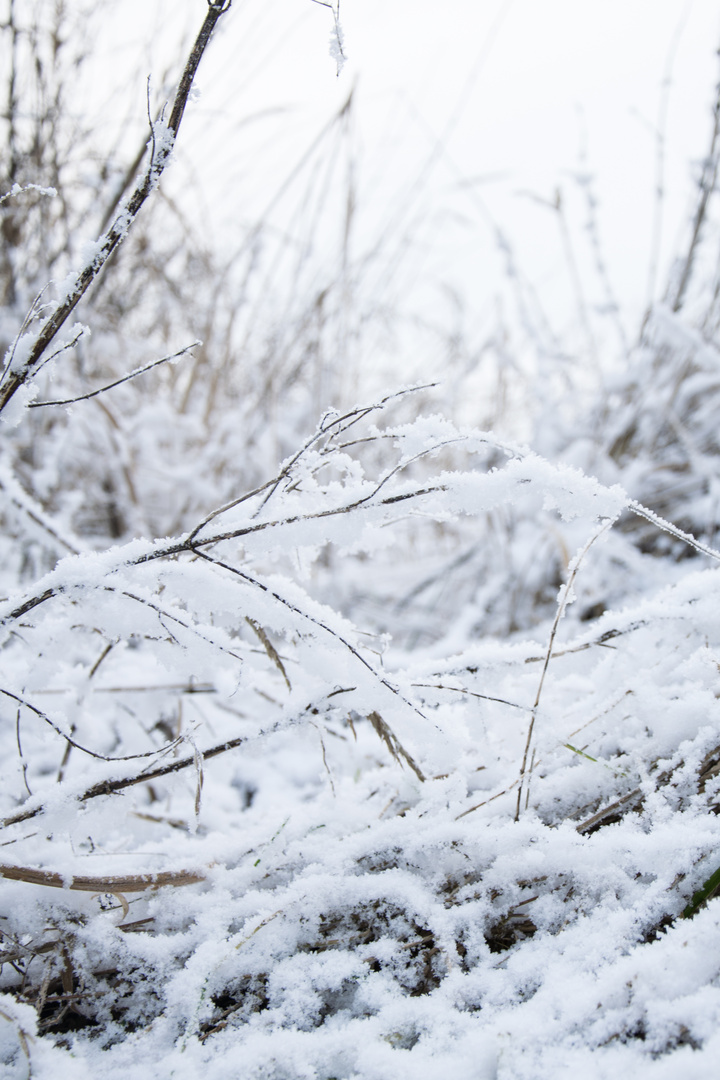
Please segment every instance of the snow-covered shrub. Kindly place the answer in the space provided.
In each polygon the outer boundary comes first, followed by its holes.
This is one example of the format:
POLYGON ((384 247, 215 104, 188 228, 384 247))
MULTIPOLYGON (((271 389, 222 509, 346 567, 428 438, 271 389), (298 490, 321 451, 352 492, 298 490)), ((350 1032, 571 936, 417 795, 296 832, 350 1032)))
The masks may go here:
MULTIPOLYGON (((680 312, 655 311, 612 409, 570 400, 551 461, 504 437, 445 419, 436 388, 410 387, 325 413, 305 440, 286 446, 306 422, 328 299, 307 294, 276 334, 283 346, 267 353, 251 333, 245 382, 233 370, 230 350, 215 363, 220 332, 170 370, 163 364, 90 399, 87 394, 130 373, 114 367, 150 309, 133 318, 121 295, 136 258, 112 264, 113 289, 86 306, 100 323, 108 370, 83 339, 46 365, 47 354, 73 340, 70 315, 41 349, 43 333, 128 219, 122 207, 65 291, 16 322, 0 386, 5 453, 1 465, 3 578, 0 700, 2 855, 0 859, 0 1061, 7 1076, 85 1076, 293 1078, 502 1077, 709 1075, 718 1045, 718 916, 710 900, 718 882, 720 762, 720 580, 714 547, 712 399, 715 349, 680 312), (598 431, 593 450, 602 482, 561 461, 575 434, 598 431), (278 386, 290 382, 280 437, 267 435, 278 386), (680 475, 689 513, 666 485, 680 475), (78 398, 68 414, 40 403, 78 398), (646 375, 651 370, 656 396, 641 401, 646 375), (89 387, 82 364, 98 363, 89 387), (250 405, 234 412, 248 384, 250 405), (283 464, 268 469, 274 445, 283 464)), ((155 344, 175 354, 186 342, 169 339, 207 302, 213 279, 178 294, 155 344)), ((161 304, 171 270, 154 280, 147 304, 161 304)), ((135 190, 157 181, 157 157, 135 190)), ((342 320, 339 302, 330 321, 338 344, 342 320)), ((208 20, 228 8, 208 4, 208 20)))

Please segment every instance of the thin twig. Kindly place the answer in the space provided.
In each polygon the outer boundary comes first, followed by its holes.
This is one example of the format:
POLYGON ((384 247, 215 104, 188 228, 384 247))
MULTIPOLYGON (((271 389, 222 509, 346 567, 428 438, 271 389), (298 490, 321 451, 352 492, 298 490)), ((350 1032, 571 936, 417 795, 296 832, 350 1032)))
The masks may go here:
MULTIPOLYGON (((521 799, 524 786, 528 756, 531 746, 537 713, 547 672, 553 652, 553 647, 559 624, 571 600, 574 583, 583 559, 596 540, 614 524, 614 519, 606 519, 591 537, 573 560, 569 576, 559 599, 535 699, 532 709, 520 771, 515 820, 519 820, 521 809, 521 799)), ((526 802, 529 797, 529 781, 526 802)))
MULTIPOLYGON (((168 763, 147 768, 140 773, 127 777, 105 779, 98 782, 75 797, 79 803, 86 802, 99 797, 113 795, 131 787, 169 776, 196 765, 196 757, 194 753, 183 758, 177 758, 168 763)), ((207 761, 255 740, 268 737, 295 725, 301 722, 306 715, 316 715, 313 711, 320 707, 317 701, 307 706, 300 714, 279 720, 268 728, 262 729, 253 735, 240 736, 227 740, 201 751, 203 762, 207 761)), ((0 821, 0 828, 4 828, 30 820, 44 813, 47 807, 41 804, 31 808, 24 809, 0 821)), ((320 701, 327 700, 339 693, 347 692, 345 688, 329 693, 320 701)), ((172 749, 173 743, 163 750, 172 749)))
MULTIPOLYGON (((690 242, 680 274, 674 296, 670 305, 673 312, 678 312, 683 306, 685 295, 692 273, 703 227, 707 217, 709 201, 716 188, 718 165, 718 139, 720 135, 720 86, 713 111, 713 125, 709 150, 703 162, 702 171, 699 183, 700 196, 696 210, 690 242)), ((666 299, 670 300, 670 288, 666 299)))
POLYGON ((79 744, 42 710, 27 700, 12 692, 0 687, 0 693, 17 702, 19 707, 25 707, 45 722, 70 745, 76 749, 98 760, 107 761, 128 761, 151 757, 167 751, 177 745, 182 739, 176 739, 162 748, 137 754, 117 756, 103 755, 79 744))
POLYGON ((283 663, 277 651, 263 628, 254 620, 246 615, 245 620, 252 629, 262 644, 268 656, 273 662, 282 675, 289 692, 292 692, 292 686, 283 663))
MULTIPOLYGON (((387 679, 382 676, 362 655, 357 648, 329 626, 280 595, 263 582, 242 571, 208 555, 204 552, 197 551, 199 557, 224 569, 249 584, 261 590, 277 602, 339 641, 351 654, 360 663, 372 674, 379 683, 423 719, 427 719, 420 709, 409 700, 387 679)), ((387 725, 383 722, 402 755, 422 782, 426 779, 422 772, 387 725)))
POLYGON ((676 526, 635 501, 630 501, 627 506, 630 511, 645 519, 660 529, 688 544, 700 553, 704 554, 715 560, 720 562, 720 551, 699 541, 692 535, 680 529, 676 526))
POLYGON ((200 345, 201 341, 196 341, 173 354, 155 360, 126 374, 120 378, 93 391, 68 399, 33 402, 29 403, 28 407, 33 408, 70 405, 85 400, 89 400, 139 376, 165 363, 173 361, 184 355, 191 349, 200 345))
POLYGON ((654 302, 660 257, 662 248, 663 216, 665 197, 665 158, 668 112, 674 65, 681 38, 690 13, 690 4, 685 9, 676 28, 666 59, 661 91, 658 106, 657 120, 654 132, 655 138, 655 191, 651 247, 648 263, 646 295, 646 310, 642 321, 640 336, 641 340, 650 317, 654 302))
POLYGON ((610 816, 616 811, 623 807, 634 799, 642 797, 642 789, 636 788, 624 796, 607 806, 576 826, 576 831, 581 834, 586 833, 610 816))

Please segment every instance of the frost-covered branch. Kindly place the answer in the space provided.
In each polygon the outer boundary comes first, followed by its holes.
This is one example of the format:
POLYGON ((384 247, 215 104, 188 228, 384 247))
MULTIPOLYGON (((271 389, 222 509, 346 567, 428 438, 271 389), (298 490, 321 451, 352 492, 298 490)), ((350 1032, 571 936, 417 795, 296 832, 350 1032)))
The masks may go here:
POLYGON ((187 62, 173 104, 170 119, 157 121, 152 128, 153 153, 147 168, 125 206, 120 211, 106 233, 97 240, 90 257, 79 273, 70 275, 62 287, 63 292, 53 311, 35 335, 18 336, 11 349, 11 360, 0 383, 0 412, 5 408, 18 390, 32 380, 42 365, 45 352, 111 256, 125 238, 150 194, 155 190, 172 154, 196 71, 219 19, 229 9, 231 0, 208 1, 208 11, 187 62))
MULTIPOLYGON (((214 511, 186 535, 161 541, 135 540, 124 546, 92 558, 93 571, 90 581, 84 578, 79 566, 66 560, 37 583, 34 594, 10 599, 0 607, 0 627, 16 620, 53 597, 90 583, 99 571, 102 580, 125 567, 139 567, 185 555, 195 556, 206 550, 231 541, 243 541, 248 551, 255 537, 262 537, 263 550, 269 550, 265 534, 270 534, 270 545, 286 549, 298 544, 320 544, 345 535, 334 522, 347 517, 357 519, 353 527, 380 528, 399 514, 411 513, 416 505, 429 515, 477 514, 517 497, 526 485, 540 492, 564 514, 588 513, 593 519, 616 516, 629 500, 620 488, 604 488, 596 481, 569 467, 554 466, 521 447, 513 447, 486 433, 462 431, 440 418, 384 432, 400 447, 399 462, 376 480, 357 473, 342 484, 318 485, 311 472, 318 464, 350 467, 337 448, 323 447, 317 460, 309 461, 308 452, 320 436, 316 436, 272 481, 214 511), (505 468, 483 471, 440 472, 427 482, 415 483, 403 478, 403 472, 411 465, 442 450, 455 443, 471 456, 491 449, 511 458, 505 468), (276 493, 284 485, 280 509, 295 508, 295 512, 256 520, 268 502, 267 492, 276 493), (208 525, 223 516, 229 516, 227 527, 202 534, 208 525), (263 495, 262 503, 253 509, 252 498, 263 495), (392 489, 387 492, 386 484, 393 480, 392 489), (251 509, 239 510, 249 501, 251 509)), ((346 431, 350 416, 353 422, 381 407, 381 403, 332 421, 336 432, 346 431)))
POLYGON ((201 344, 198 340, 169 356, 162 357, 140 367, 109 383, 90 392, 66 399, 44 401, 38 402, 30 402, 28 408, 36 408, 56 406, 65 406, 94 398, 166 363, 172 363, 189 352, 193 348, 201 344))

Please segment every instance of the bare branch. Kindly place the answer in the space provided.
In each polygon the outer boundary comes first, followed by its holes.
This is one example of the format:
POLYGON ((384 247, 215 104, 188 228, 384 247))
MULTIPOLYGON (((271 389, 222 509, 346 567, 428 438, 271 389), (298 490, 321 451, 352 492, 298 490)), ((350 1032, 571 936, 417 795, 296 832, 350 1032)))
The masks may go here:
POLYGON ((12 692, 0 687, 1 694, 15 701, 18 705, 26 708, 47 724, 72 747, 96 759, 106 761, 125 761, 141 759, 156 756, 173 748, 181 742, 182 738, 175 739, 163 747, 142 753, 129 755, 115 756, 106 755, 95 752, 73 740, 50 716, 27 700, 12 692))
POLYGON ((198 340, 173 354, 155 360, 126 374, 122 377, 98 389, 73 398, 29 403, 29 408, 36 408, 52 406, 63 406, 73 404, 80 401, 91 399, 139 376, 165 363, 172 362, 184 355, 191 349, 202 343, 198 340))
POLYGON ((169 885, 177 887, 200 882, 205 880, 205 874, 197 870, 164 871, 151 874, 99 877, 68 876, 52 871, 5 864, 0 864, 0 876, 5 878, 43 886, 102 894, 119 894, 142 891, 169 885))
POLYGON ((706 221, 710 198, 716 189, 719 159, 718 143, 720 136, 720 86, 713 111, 713 124, 708 152, 703 163, 699 186, 699 197, 694 218, 691 238, 675 290, 675 295, 671 298, 669 288, 665 298, 673 312, 678 312, 683 306, 685 295, 692 273, 702 231, 706 221))
POLYGON ((526 775, 526 770, 529 751, 532 743, 535 724, 545 680, 553 652, 554 642, 560 622, 572 598, 574 582, 584 557, 598 538, 614 525, 614 519, 605 519, 574 558, 567 581, 558 600, 557 608, 550 635, 534 703, 530 712, 530 718, 520 771, 515 817, 515 821, 519 820, 521 809, 521 800, 524 789, 526 793, 526 808, 529 798, 529 788, 532 766, 526 775))
MULTIPOLYGON (((140 772, 129 777, 111 778, 99 781, 75 797, 79 803, 90 801, 95 798, 116 794, 130 787, 169 776, 196 765, 196 754, 194 753, 183 758, 177 758, 168 763, 147 768, 140 772)), ((331 692, 318 702, 311 702, 300 714, 279 720, 274 724, 251 735, 239 736, 222 742, 200 752, 204 762, 260 738, 265 738, 300 723, 305 715, 314 714, 319 709, 322 701, 327 701, 339 694, 346 693, 355 687, 338 689, 331 692)), ((26 808, 0 821, 0 828, 4 828, 30 820, 44 813, 47 808, 41 803, 30 808, 26 808)))

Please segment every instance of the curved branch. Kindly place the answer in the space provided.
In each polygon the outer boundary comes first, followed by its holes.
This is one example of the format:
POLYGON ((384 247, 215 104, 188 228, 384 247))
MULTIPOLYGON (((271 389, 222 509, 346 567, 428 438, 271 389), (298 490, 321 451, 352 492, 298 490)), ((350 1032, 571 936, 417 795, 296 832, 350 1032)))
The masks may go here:
POLYGON ((55 400, 49 400, 29 403, 27 408, 35 408, 55 406, 65 406, 85 400, 89 400, 102 394, 153 369, 159 365, 177 360, 191 349, 201 344, 199 340, 170 355, 156 359, 95 390, 69 399, 55 400))
POLYGON ((66 743, 81 752, 95 759, 109 762, 137 760, 152 757, 164 753, 178 745, 182 740, 181 736, 162 747, 145 752, 136 754, 117 756, 104 755, 82 745, 76 741, 59 726, 50 716, 27 700, 4 688, 0 687, 0 693, 16 702, 20 707, 24 707, 48 724, 66 743))

